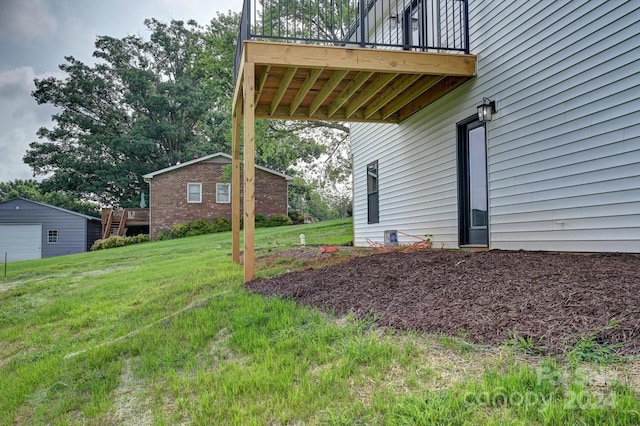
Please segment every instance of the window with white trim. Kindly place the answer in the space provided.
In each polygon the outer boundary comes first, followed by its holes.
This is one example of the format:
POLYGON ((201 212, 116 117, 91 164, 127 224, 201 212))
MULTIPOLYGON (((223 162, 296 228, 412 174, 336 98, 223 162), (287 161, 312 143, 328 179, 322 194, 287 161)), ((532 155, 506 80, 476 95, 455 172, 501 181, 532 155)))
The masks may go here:
POLYGON ((47 239, 48 244, 57 244, 58 242, 58 230, 48 230, 47 239))
POLYGON ((230 203, 230 183, 216 183, 216 203, 230 203))
POLYGON ((202 203, 202 183, 187 183, 187 203, 202 203))

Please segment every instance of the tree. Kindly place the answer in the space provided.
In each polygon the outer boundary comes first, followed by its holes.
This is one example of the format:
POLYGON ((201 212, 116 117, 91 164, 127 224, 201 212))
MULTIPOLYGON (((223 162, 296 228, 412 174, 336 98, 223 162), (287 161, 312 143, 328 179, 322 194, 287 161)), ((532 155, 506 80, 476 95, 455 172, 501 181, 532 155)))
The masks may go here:
POLYGON ((289 184, 289 204, 291 208, 290 212, 301 215, 306 218, 310 217, 317 221, 347 217, 351 215, 350 207, 351 201, 351 194, 334 194, 323 192, 321 187, 318 183, 302 176, 296 176, 289 184))
MULTIPOLYGON (((325 219, 330 217, 337 208, 331 203, 327 204, 324 199, 335 199, 325 191, 319 192, 313 187, 320 182, 324 184, 333 183, 350 182, 351 165, 348 154, 348 127, 339 123, 327 123, 273 120, 257 120, 255 129, 256 137, 255 159, 256 163, 287 174, 297 176, 290 186, 290 205, 311 210, 315 219, 325 219), (312 175, 324 176, 324 179, 313 179, 312 175)), ((213 76, 219 109, 226 112, 227 121, 224 128, 230 130, 231 105, 234 86, 234 63, 237 41, 237 34, 240 16, 230 11, 227 15, 219 13, 208 28, 205 37, 205 42, 208 48, 200 63, 203 74, 213 76)), ((348 195, 341 194, 350 199, 350 187, 347 186, 348 195)))
MULTIPOLYGON (((323 2, 311 3, 300 0, 285 0, 273 2, 261 0, 257 6, 256 33, 270 36, 301 40, 310 43, 332 44, 341 45, 344 40, 352 37, 357 16, 358 1, 349 0, 334 2, 323 2)), ((343 187, 347 189, 337 196, 344 197, 350 192, 351 164, 348 140, 350 129, 348 123, 321 121, 286 121, 280 123, 302 139, 309 138, 316 140, 324 147, 321 159, 310 166, 317 177, 306 181, 316 181, 327 190, 327 185, 331 185, 334 192, 336 187, 343 187), (321 175, 324 179, 316 179, 321 175)), ((325 193, 325 197, 337 195, 325 193)))
MULTIPOLYGON (((215 128, 223 128, 230 144, 231 105, 234 88, 235 75, 234 64, 237 42, 237 34, 241 15, 230 10, 227 15, 219 13, 208 27, 204 38, 207 48, 199 63, 199 72, 203 75, 210 76, 210 85, 216 99, 215 110, 220 112, 222 125, 215 126, 215 128)), ((327 151, 326 146, 311 134, 300 132, 301 128, 288 121, 276 120, 257 120, 255 129, 256 139, 255 159, 256 163, 284 173, 294 173, 292 166, 299 162, 311 162, 327 151)))
POLYGON ((98 205, 77 200, 73 196, 60 192, 45 192, 36 180, 23 180, 18 179, 8 182, 0 182, 0 202, 4 202, 18 197, 48 204, 92 216, 99 217, 99 207, 98 205))
POLYGON ((353 36, 352 32, 355 28, 354 23, 358 17, 357 12, 358 0, 349 0, 324 2, 320 1, 312 2, 301 0, 288 0, 270 1, 261 1, 258 10, 259 19, 257 23, 264 35, 277 36, 285 33, 288 38, 295 38, 310 43, 318 40, 322 43, 329 41, 339 44, 353 36))
MULTIPOLYGON (((32 142, 24 160, 36 174, 49 174, 41 186, 45 192, 62 191, 75 197, 108 205, 126 207, 137 205, 141 192, 148 190, 141 175, 199 156, 219 152, 231 152, 231 105, 234 86, 234 63, 239 14, 230 11, 227 15, 219 13, 205 29, 194 21, 163 23, 153 19, 144 21, 151 33, 148 41, 137 35, 118 39, 102 35, 97 38, 94 56, 98 62, 89 66, 69 55, 59 68, 68 75, 63 79, 51 77, 35 81, 34 97, 39 104, 49 103, 61 109, 53 116, 54 128, 40 128, 38 135, 41 141, 32 142)), ((349 175, 349 161, 328 161, 343 152, 345 127, 335 123, 321 124, 284 121, 259 120, 256 125, 256 163, 289 174, 304 174, 312 171, 338 181, 349 175)))
POLYGON ((106 36, 98 36, 94 55, 99 62, 91 67, 69 55, 59 68, 68 75, 64 80, 53 77, 35 80, 36 89, 32 94, 39 104, 51 103, 62 110, 52 117, 55 124, 53 129, 41 128, 37 134, 43 142, 32 142, 23 160, 38 174, 53 174, 42 185, 47 191, 60 190, 105 204, 125 206, 134 205, 147 186, 142 179, 143 174, 192 158, 194 154, 205 154, 215 150, 227 150, 228 144, 224 136, 214 141, 206 130, 215 98, 207 76, 200 73, 197 66, 205 48, 201 27, 194 22, 173 21, 167 24, 152 19, 144 21, 151 34, 148 41, 136 35, 120 39, 106 36))

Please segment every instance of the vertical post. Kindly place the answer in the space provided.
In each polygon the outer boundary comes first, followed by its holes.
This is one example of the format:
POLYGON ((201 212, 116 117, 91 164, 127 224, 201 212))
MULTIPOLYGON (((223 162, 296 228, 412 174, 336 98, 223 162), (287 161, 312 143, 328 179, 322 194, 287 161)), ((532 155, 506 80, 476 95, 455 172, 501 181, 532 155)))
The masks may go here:
POLYGON ((469 19, 468 0, 464 0, 463 2, 464 10, 464 24, 465 38, 464 36, 465 43, 464 50, 466 54, 470 54, 470 46, 469 23, 469 19))
POLYGON ((255 133, 255 63, 246 62, 244 68, 243 94, 244 110, 244 213, 244 282, 254 279, 255 267, 255 152, 255 133))
POLYGON ((232 259, 234 263, 241 264, 240 255, 240 190, 240 130, 240 126, 242 102, 239 100, 234 106, 232 116, 232 176, 231 189, 232 211, 232 259))
POLYGON ((363 0, 359 0, 359 14, 360 36, 360 45, 361 47, 365 47, 365 1, 363 0))
POLYGON ((4 275, 5 279, 7 275, 7 262, 8 254, 9 253, 5 252, 4 261, 4 275))
POLYGON ((247 21, 246 24, 246 39, 251 39, 252 37, 251 26, 252 20, 252 16, 251 1, 253 0, 246 0, 245 3, 247 21))

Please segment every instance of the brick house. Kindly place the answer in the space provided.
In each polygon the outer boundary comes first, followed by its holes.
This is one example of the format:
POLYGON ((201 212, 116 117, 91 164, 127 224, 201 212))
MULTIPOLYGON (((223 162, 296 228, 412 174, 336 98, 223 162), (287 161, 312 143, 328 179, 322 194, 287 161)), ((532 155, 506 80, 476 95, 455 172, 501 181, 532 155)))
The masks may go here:
MULTIPOLYGON (((201 218, 212 219, 219 217, 231 218, 231 197, 230 170, 225 174, 225 167, 231 168, 231 156, 223 153, 216 153, 179 164, 144 175, 144 179, 150 186, 150 235, 153 239, 161 232, 170 230, 173 225, 201 218)), ((255 175, 256 213, 269 217, 281 214, 287 215, 288 201, 288 181, 292 179, 284 174, 256 165, 255 175)))

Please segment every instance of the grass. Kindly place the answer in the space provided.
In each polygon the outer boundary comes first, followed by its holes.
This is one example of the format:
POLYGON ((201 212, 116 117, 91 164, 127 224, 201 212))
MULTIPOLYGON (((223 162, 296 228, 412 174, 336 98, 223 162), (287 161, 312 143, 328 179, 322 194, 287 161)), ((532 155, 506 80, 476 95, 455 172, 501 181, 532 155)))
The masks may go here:
MULTIPOLYGON (((242 289, 242 270, 230 260, 230 235, 226 233, 143 244, 91 253, 10 264, 8 278, 0 278, 0 424, 364 424, 639 424, 640 402, 622 364, 598 365, 522 356, 509 348, 476 347, 459 338, 379 331, 372 319, 340 318, 281 299, 259 297, 242 289)), ((304 232, 308 244, 342 244, 351 240, 350 221, 342 220, 303 226, 257 229, 256 242, 262 256, 299 244, 299 234, 304 232)), ((274 262, 258 272, 265 277, 283 265, 274 262)), ((295 258, 283 262, 293 266, 295 258)))

